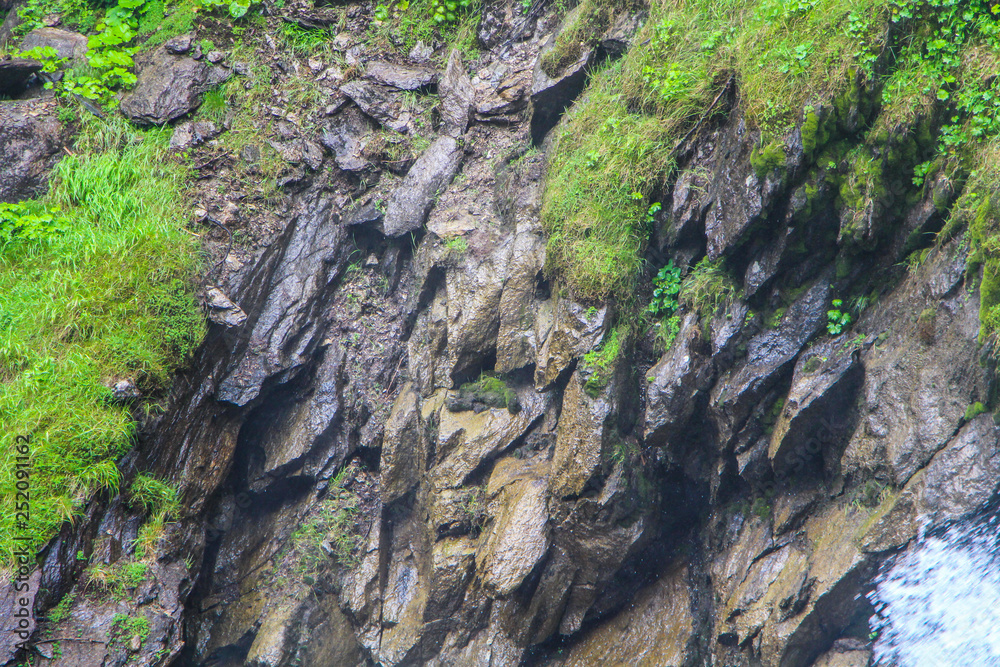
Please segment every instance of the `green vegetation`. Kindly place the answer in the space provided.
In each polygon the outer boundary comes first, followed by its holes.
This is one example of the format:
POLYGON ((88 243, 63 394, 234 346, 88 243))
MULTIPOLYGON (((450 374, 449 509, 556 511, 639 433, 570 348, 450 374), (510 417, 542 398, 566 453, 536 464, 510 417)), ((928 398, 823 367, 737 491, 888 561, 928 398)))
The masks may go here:
POLYGON ((627 335, 627 330, 623 324, 611 330, 599 349, 589 351, 584 356, 582 366, 586 376, 584 387, 585 391, 592 397, 596 398, 610 381, 615 370, 617 361, 622 350, 622 345, 627 335))
POLYGON ((844 302, 840 299, 835 299, 831 301, 832 309, 827 311, 827 330, 829 334, 835 336, 840 334, 847 329, 853 319, 848 312, 841 310, 844 302))
POLYGON ((970 421, 979 415, 985 413, 987 410, 985 406, 982 402, 977 401, 967 407, 964 417, 965 421, 970 421))
POLYGON ((711 261, 706 256, 696 265, 684 279, 679 294, 679 300, 682 305, 698 313, 703 320, 707 320, 714 316, 717 311, 728 303, 737 293, 737 288, 725 270, 722 260, 711 261))
POLYGON ((154 396, 201 341, 205 323, 193 295, 197 267, 194 240, 183 231, 186 206, 183 189, 187 171, 168 156, 169 128, 141 132, 116 119, 105 123, 87 117, 76 145, 77 154, 64 158, 54 170, 50 192, 41 199, 3 207, 0 248, 0 381, 0 451, 4 458, 0 478, 0 561, 9 563, 15 535, 28 538, 34 548, 41 547, 65 520, 72 520, 92 494, 102 489, 117 490, 121 476, 114 462, 131 447, 136 426, 127 407, 113 402, 110 386, 119 379, 129 378, 148 396, 154 396), (30 436, 31 478, 31 519, 27 527, 14 527, 14 441, 17 436, 30 436))
POLYGON ((46 619, 53 623, 59 623, 68 618, 73 604, 76 598, 76 594, 71 592, 62 597, 59 603, 49 610, 46 619))
POLYGON ((480 17, 480 0, 398 0, 388 5, 382 3, 376 7, 374 16, 376 20, 369 25, 367 41, 374 47, 395 50, 406 53, 419 41, 428 44, 439 41, 459 50, 467 57, 475 57, 479 51, 476 33, 480 17))
POLYGON ((326 496, 310 513, 293 533, 286 550, 295 564, 294 569, 301 576, 314 577, 325 563, 332 558, 345 568, 354 568, 360 561, 360 537, 356 531, 358 510, 358 496, 343 488, 347 469, 345 467, 331 482, 326 496))
POLYGON ((501 409, 506 408, 512 415, 520 412, 521 406, 514 391, 508 387, 502 378, 483 372, 477 380, 461 385, 456 396, 450 399, 449 406, 454 411, 474 409, 475 402, 492 408, 501 409))
POLYGON ((124 600, 135 589, 146 580, 148 574, 149 566, 146 562, 123 559, 111 564, 100 563, 91 565, 86 571, 88 589, 100 593, 108 594, 116 601, 124 600))
POLYGON ((585 49, 611 26, 616 11, 622 9, 625 4, 620 0, 583 0, 566 18, 566 25, 558 35, 552 47, 541 59, 541 67, 549 75, 555 77, 561 70, 579 59, 585 49))
POLYGON ((119 613, 113 617, 108 633, 108 644, 129 648, 136 640, 140 646, 149 636, 150 626, 148 619, 143 616, 135 616, 119 613))
POLYGON ((458 254, 464 254, 468 249, 468 242, 463 236, 457 236, 445 240, 445 245, 448 250, 458 254))
MULTIPOLYGON (((727 112, 722 93, 736 85, 740 113, 759 140, 750 162, 759 178, 782 169, 793 127, 799 126, 810 179, 805 195, 815 197, 820 180, 833 187, 841 214, 840 244, 872 250, 879 241, 867 225, 873 210, 899 211, 928 193, 948 221, 938 240, 943 243, 967 225, 971 244, 970 271, 982 268, 981 339, 1000 331, 1000 226, 993 194, 1000 185, 1000 83, 994 75, 1000 65, 1000 12, 985 0, 773 0, 694 1, 682 3, 652 3, 635 47, 621 60, 596 73, 587 92, 556 133, 543 208, 543 225, 549 234, 548 273, 559 274, 578 299, 629 298, 642 269, 641 261, 650 233, 644 208, 669 182, 677 148, 717 113, 727 112), (926 190, 943 179, 954 188, 926 190), (948 200, 952 191, 962 193, 952 206, 948 200)), ((571 61, 615 8, 608 1, 588 0, 581 4, 544 64, 550 74, 571 61)), ((914 264, 926 257, 921 237, 908 242, 914 264)), ((838 262, 838 278, 848 276, 848 257, 838 262)))
POLYGON ((681 269, 674 266, 672 261, 668 261, 667 265, 660 269, 653 281, 654 288, 651 302, 647 308, 649 314, 657 318, 672 315, 678 307, 678 296, 681 286, 681 269))

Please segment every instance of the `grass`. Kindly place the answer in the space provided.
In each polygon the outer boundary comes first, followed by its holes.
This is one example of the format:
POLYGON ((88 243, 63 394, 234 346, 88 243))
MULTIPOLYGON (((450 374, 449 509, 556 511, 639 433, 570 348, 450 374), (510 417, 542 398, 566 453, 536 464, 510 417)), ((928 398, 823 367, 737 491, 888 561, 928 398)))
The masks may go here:
POLYGON ((311 512, 293 533, 287 548, 295 565, 294 569, 299 576, 313 578, 331 557, 344 567, 353 568, 360 562, 359 548, 360 538, 354 531, 359 510, 357 496, 343 488, 347 470, 346 466, 331 482, 326 496, 311 512))
POLYGON ((37 213, 58 209, 61 230, 36 240, 15 236, 0 246, 0 383, 0 450, 4 459, 0 477, 3 512, 0 518, 0 561, 10 562, 15 537, 26 539, 35 550, 43 546, 65 520, 72 521, 92 494, 102 490, 117 491, 121 479, 115 461, 133 445, 136 424, 127 407, 114 403, 109 385, 122 378, 131 378, 146 396, 155 396, 199 343, 204 333, 204 320, 193 296, 198 250, 193 238, 184 232, 186 170, 168 157, 169 128, 141 132, 118 120, 100 121, 87 117, 76 145, 77 154, 64 158, 54 170, 50 192, 38 201, 24 204, 37 213), (26 526, 15 526, 13 449, 16 436, 30 437, 31 481, 31 517, 26 526))
POLYGON ((543 209, 543 224, 549 234, 548 271, 563 275, 574 293, 585 300, 629 295, 642 269, 641 259, 650 231, 646 210, 675 167, 675 149, 690 129, 712 113, 712 104, 731 81, 738 81, 741 108, 749 124, 769 139, 755 156, 755 166, 762 172, 779 165, 783 148, 771 142, 801 118, 807 100, 850 94, 853 72, 872 65, 871 54, 879 52, 888 14, 883 4, 872 0, 722 1, 695 0, 686 2, 653 2, 649 18, 636 40, 644 47, 630 50, 624 59, 596 73, 584 98, 572 111, 558 134, 549 172, 543 209))
POLYGON ((399 4, 394 4, 384 21, 375 21, 370 24, 365 41, 376 50, 384 49, 397 50, 402 53, 408 53, 419 41, 429 45, 439 40, 450 48, 457 48, 466 60, 476 58, 479 52, 479 48, 476 34, 481 14, 479 3, 475 4, 453 24, 437 25, 432 18, 433 8, 433 0, 411 0, 403 10, 399 4))

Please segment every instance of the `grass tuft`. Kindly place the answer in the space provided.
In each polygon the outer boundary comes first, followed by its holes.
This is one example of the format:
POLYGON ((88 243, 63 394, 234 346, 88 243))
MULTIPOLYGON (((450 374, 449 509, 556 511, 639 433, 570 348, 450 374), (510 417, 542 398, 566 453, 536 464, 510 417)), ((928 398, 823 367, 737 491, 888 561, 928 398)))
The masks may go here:
POLYGON ((10 562, 17 536, 38 550, 66 520, 73 520, 93 492, 118 489, 121 477, 114 462, 134 443, 135 423, 127 407, 113 402, 110 385, 128 377, 147 395, 160 391, 201 340, 206 326, 194 297, 197 245, 183 230, 186 204, 182 193, 187 171, 168 157, 169 128, 142 132, 119 120, 86 119, 73 156, 65 157, 54 170, 50 192, 39 201, 22 203, 39 211, 57 209, 66 224, 60 232, 39 240, 14 236, 0 246, 0 382, 0 452, 4 459, 0 477, 3 512, 0 518, 0 561, 10 562), (16 436, 30 437, 31 515, 26 525, 15 525, 14 445, 16 436))

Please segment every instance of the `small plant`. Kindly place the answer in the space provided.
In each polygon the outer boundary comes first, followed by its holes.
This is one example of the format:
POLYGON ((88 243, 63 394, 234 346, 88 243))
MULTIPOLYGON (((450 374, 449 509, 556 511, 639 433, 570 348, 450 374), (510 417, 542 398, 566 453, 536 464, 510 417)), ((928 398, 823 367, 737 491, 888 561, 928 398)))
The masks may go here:
POLYGON ((480 411, 485 408, 507 409, 512 415, 520 412, 521 406, 515 392, 499 377, 483 373, 477 380, 463 384, 456 395, 448 399, 447 406, 450 411, 457 412, 468 410, 480 411))
POLYGON ((721 259, 712 261, 705 257, 698 263, 684 279, 678 296, 681 304, 697 311, 703 320, 709 319, 736 295, 736 288, 724 269, 721 259))
POLYGON ((468 250, 468 243, 464 237, 460 236, 456 236, 446 240, 445 245, 448 250, 454 253, 463 254, 468 250))
POLYGON ((486 489, 484 485, 471 490, 461 508, 473 534, 478 534, 486 520, 486 489))
POLYGON ((835 336, 841 334, 850 324, 852 319, 849 313, 841 310, 844 302, 840 299, 835 299, 831 301, 832 309, 827 311, 827 329, 829 334, 835 336))
POLYGON ((176 489, 168 484, 149 475, 139 474, 132 483, 129 493, 130 500, 133 506, 142 507, 148 512, 155 514, 162 513, 169 515, 175 514, 179 509, 179 502, 176 489))
POLYGON ((678 307, 678 296, 681 286, 681 269, 674 266, 672 260, 660 269, 653 281, 654 287, 651 303, 647 306, 647 312, 654 317, 658 318, 672 315, 678 307))
POLYGON ((679 316, 674 315, 664 319, 660 322, 656 324, 656 337, 664 352, 668 351, 679 333, 681 320, 679 316))
POLYGON ((72 592, 65 595, 56 606, 49 610, 47 617, 50 622, 55 623, 59 623, 68 618, 70 614, 70 610, 76 598, 76 594, 72 592))
POLYGON ((299 575, 314 577, 320 570, 322 565, 332 558, 344 567, 352 568, 360 562, 360 556, 357 552, 360 545, 360 536, 356 533, 358 509, 358 497, 343 487, 347 467, 331 482, 327 495, 293 533, 290 540, 290 552, 295 563, 295 568, 299 575))
POLYGON ((46 241, 63 234, 67 231, 68 223, 60 214, 59 210, 55 208, 46 209, 37 206, 31 207, 24 203, 8 203, 0 202, 0 249, 15 241, 46 241))
POLYGON ((135 616, 119 613, 113 617, 108 633, 108 644, 122 646, 132 650, 136 642, 140 647, 149 635, 150 627, 148 619, 143 616, 135 616))
POLYGON ((965 421, 970 421, 979 415, 986 412, 986 406, 981 402, 977 401, 968 406, 964 416, 965 421))
POLYGON ((589 374, 584 384, 585 391, 592 397, 596 398, 609 382, 613 373, 615 363, 621 351, 621 344, 625 334, 616 326, 600 348, 586 353, 583 359, 583 369, 589 374))

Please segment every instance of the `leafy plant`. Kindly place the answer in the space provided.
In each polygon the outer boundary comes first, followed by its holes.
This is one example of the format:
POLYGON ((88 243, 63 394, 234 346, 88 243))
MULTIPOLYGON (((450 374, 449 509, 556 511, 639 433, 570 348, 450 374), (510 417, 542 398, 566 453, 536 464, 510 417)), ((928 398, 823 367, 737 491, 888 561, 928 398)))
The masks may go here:
POLYGON ((131 645, 135 640, 140 645, 146 641, 150 631, 149 620, 143 616, 133 616, 121 613, 116 613, 113 618, 108 631, 108 644, 122 646, 131 650, 131 645))
POLYGON ((830 335, 839 335, 849 326, 852 320, 851 316, 848 312, 841 310, 844 302, 840 299, 835 299, 831 301, 832 309, 827 311, 827 330, 830 335))
POLYGON ((681 268, 674 266, 672 260, 659 270, 653 280, 654 288, 651 302, 647 307, 647 313, 657 318, 672 315, 678 306, 678 294, 681 288, 681 268))

